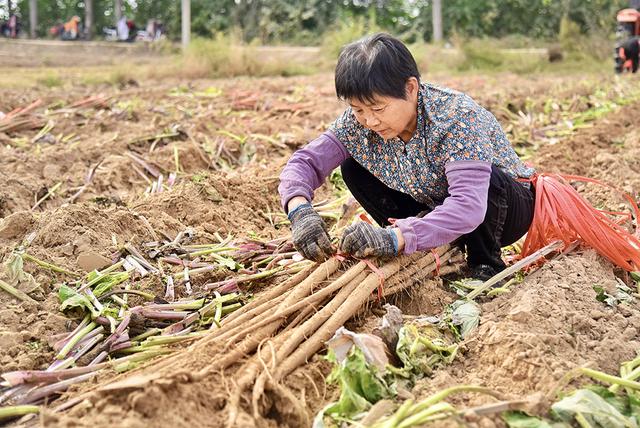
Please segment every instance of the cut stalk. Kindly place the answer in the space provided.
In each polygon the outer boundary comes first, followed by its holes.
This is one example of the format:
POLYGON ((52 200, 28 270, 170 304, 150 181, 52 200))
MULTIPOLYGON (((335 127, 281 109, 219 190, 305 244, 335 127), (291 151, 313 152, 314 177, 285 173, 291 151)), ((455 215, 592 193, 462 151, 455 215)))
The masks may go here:
POLYGON ((92 366, 78 367, 55 371, 45 371, 33 370, 10 372, 3 374, 2 376, 11 386, 15 386, 26 383, 49 383, 56 382, 99 370, 108 367, 110 363, 106 361, 106 363, 97 364, 92 366))
POLYGON ((240 249, 236 247, 226 247, 218 247, 208 248, 184 254, 177 256, 180 258, 185 258, 194 259, 201 256, 208 255, 214 253, 219 253, 229 251, 236 251, 240 249))
POLYGON ((540 258, 548 254, 561 248, 565 244, 561 241, 555 241, 517 262, 510 267, 504 270, 488 280, 471 292, 466 296, 467 300, 472 300, 485 291, 503 279, 534 262, 540 258))
MULTIPOLYGON (((640 367, 636 367, 636 368, 629 372, 624 373, 620 373, 623 375, 620 377, 626 380, 635 381, 639 376, 640 378, 640 367)), ((614 384, 609 387, 609 391, 610 391, 615 394, 617 392, 621 385, 619 384, 614 384)))
POLYGON ((124 263, 124 260, 121 260, 116 263, 102 271, 98 272, 97 276, 94 279, 79 287, 76 291, 79 292, 83 291, 88 288, 91 287, 101 281, 105 276, 114 271, 122 267, 124 263))
POLYGON ((64 345, 91 321, 90 315, 87 314, 74 330, 53 345, 53 349, 56 351, 60 351, 64 345))
POLYGON ((36 301, 30 297, 25 293, 17 289, 6 282, 0 279, 0 288, 14 297, 24 302, 28 302, 32 303, 37 304, 37 301, 36 301))
POLYGON ((60 360, 64 359, 71 349, 83 338, 96 327, 96 323, 92 321, 87 326, 82 329, 74 336, 68 341, 56 356, 56 359, 60 360))
POLYGON ((19 416, 23 416, 29 414, 36 414, 40 412, 40 407, 31 405, 20 405, 16 406, 4 407, 0 408, 0 420, 18 417, 19 416))
MULTIPOLYGON (((261 279, 267 278, 284 269, 284 267, 276 267, 276 268, 268 270, 258 273, 252 275, 248 275, 235 278, 233 279, 237 283, 246 282, 261 279)), ((223 284, 225 281, 220 282, 208 284, 205 288, 209 290, 215 289, 223 284)))
POLYGON ((587 368, 578 368, 578 371, 583 374, 596 380, 614 385, 616 384, 621 386, 635 390, 640 390, 640 382, 635 381, 607 374, 602 372, 587 368))
POLYGON ((48 385, 33 390, 20 400, 20 404, 28 404, 36 402, 51 395, 64 391, 70 386, 87 380, 96 375, 98 372, 92 372, 48 385))
MULTIPOLYGON (((155 297, 155 295, 138 290, 130 290, 126 288, 124 289, 117 289, 109 291, 101 295, 98 299, 99 301, 104 300, 109 297, 119 294, 123 294, 125 297, 130 294, 135 295, 142 297, 146 300, 153 301, 155 297)), ((125 287, 129 287, 128 283, 125 287)))
POLYGON ((187 301, 176 301, 171 303, 165 304, 147 304, 142 307, 146 309, 163 310, 196 310, 201 308, 204 304, 205 298, 195 300, 187 301))
POLYGON ((132 342, 138 342, 143 340, 151 336, 157 335, 161 333, 162 331, 161 329, 157 328, 151 328, 145 332, 138 335, 132 338, 131 339, 132 342))
POLYGON ((447 414, 451 414, 455 412, 455 408, 447 402, 441 402, 430 406, 427 408, 419 411, 411 410, 411 415, 400 422, 397 426, 397 428, 409 428, 415 426, 421 425, 427 422, 435 415, 443 413, 447 414))
POLYGON ((69 275, 75 277, 79 277, 80 275, 76 273, 67 270, 50 263, 41 260, 27 253, 23 253, 22 258, 28 261, 34 262, 35 263, 42 267, 58 273, 69 275))

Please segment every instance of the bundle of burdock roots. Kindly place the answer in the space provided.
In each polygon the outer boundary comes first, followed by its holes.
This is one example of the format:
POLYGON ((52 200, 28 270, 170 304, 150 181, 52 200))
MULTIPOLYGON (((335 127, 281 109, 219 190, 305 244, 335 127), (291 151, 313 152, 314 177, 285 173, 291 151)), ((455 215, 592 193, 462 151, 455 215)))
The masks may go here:
MULTIPOLYGON (((395 258, 376 268, 371 262, 334 257, 323 263, 310 266, 284 281, 273 286, 246 305, 225 317, 219 327, 192 344, 186 351, 190 363, 185 363, 185 352, 178 352, 150 365, 134 371, 133 378, 121 379, 100 389, 119 389, 118 385, 142 387, 159 379, 172 379, 178 382, 198 382, 213 378, 223 371, 226 379, 232 379, 225 404, 228 417, 225 426, 236 426, 247 423, 249 417, 257 427, 272 409, 275 401, 287 403, 287 419, 297 419, 301 426, 310 426, 310 419, 304 405, 284 384, 284 378, 297 368, 310 360, 346 321, 361 313, 372 304, 440 275, 458 272, 464 263, 464 257, 458 248, 445 245, 427 253, 420 252, 395 258)), ((79 402, 84 397, 76 397, 72 401, 79 402)))

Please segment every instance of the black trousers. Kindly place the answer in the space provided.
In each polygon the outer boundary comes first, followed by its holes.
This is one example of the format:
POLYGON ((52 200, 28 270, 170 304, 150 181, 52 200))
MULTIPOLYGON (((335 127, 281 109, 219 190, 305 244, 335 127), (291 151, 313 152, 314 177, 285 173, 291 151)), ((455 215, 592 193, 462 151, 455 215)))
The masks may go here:
MULTIPOLYGON (((512 244, 522 237, 528 230, 533 218, 535 197, 534 192, 515 180, 501 169, 493 165, 491 174, 486 215, 482 223, 473 231, 460 237, 455 243, 466 248, 468 266, 473 267, 483 264, 488 265, 500 272, 506 267, 501 257, 501 247, 512 244)), ((436 208, 419 202, 408 195, 388 187, 353 159, 349 158, 341 164, 342 177, 352 194, 365 210, 380 226, 389 226, 389 218, 406 218, 425 211, 429 212, 436 208)), ((437 201, 436 206, 444 202, 437 201)))

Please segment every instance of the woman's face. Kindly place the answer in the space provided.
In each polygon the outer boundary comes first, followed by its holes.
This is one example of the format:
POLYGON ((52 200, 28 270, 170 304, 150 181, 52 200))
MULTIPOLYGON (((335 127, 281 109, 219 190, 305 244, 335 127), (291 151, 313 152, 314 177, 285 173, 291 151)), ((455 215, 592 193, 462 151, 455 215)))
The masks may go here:
POLYGON ((417 97, 419 85, 417 79, 412 77, 407 81, 406 88, 407 95, 406 99, 375 95, 373 102, 366 102, 356 99, 352 99, 348 100, 357 121, 365 127, 372 130, 380 135, 384 140, 388 140, 392 138, 399 137, 404 141, 408 141, 415 132, 417 120, 417 97))

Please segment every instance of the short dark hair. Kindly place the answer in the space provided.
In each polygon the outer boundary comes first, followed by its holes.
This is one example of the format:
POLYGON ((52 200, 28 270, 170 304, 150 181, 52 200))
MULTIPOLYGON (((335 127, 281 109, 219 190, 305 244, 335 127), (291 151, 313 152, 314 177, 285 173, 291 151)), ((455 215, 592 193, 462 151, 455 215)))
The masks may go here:
POLYGON ((415 77, 419 82, 420 76, 416 62, 409 50, 401 41, 385 33, 378 33, 364 38, 347 45, 341 50, 335 70, 335 84, 337 97, 342 100, 355 99, 368 102, 373 101, 375 95, 406 99, 406 82, 411 77, 415 77))

